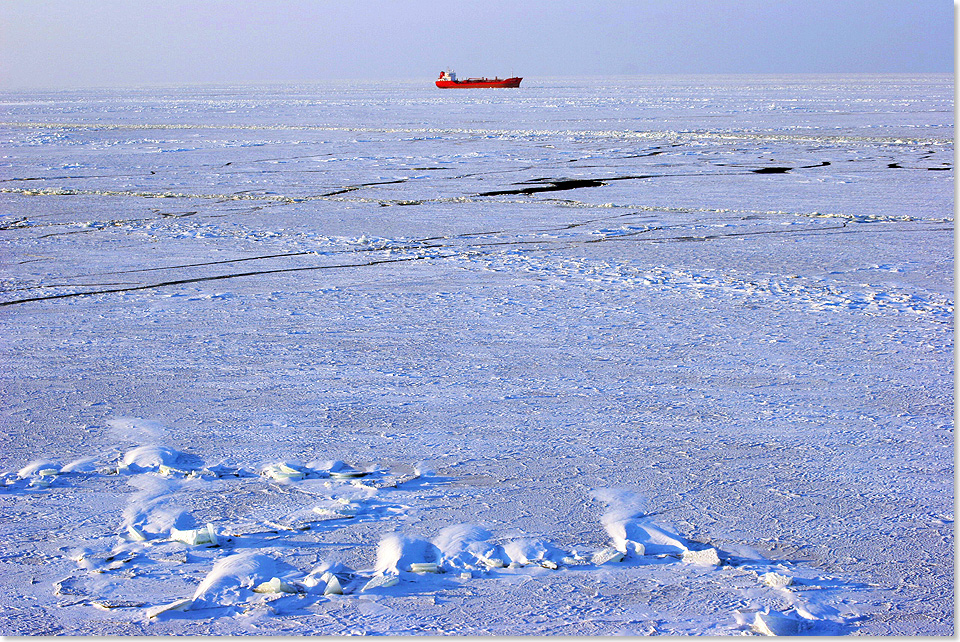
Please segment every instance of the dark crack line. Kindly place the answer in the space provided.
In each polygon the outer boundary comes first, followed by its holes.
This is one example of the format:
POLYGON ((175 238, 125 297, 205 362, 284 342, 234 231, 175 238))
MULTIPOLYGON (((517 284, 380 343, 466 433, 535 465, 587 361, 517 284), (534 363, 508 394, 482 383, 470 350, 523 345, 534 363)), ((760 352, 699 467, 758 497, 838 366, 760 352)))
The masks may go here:
POLYGON ((312 251, 302 251, 300 252, 268 255, 225 260, 178 265, 136 269, 132 270, 114 271, 88 274, 84 276, 100 276, 122 274, 127 274, 156 271, 191 268, 243 262, 247 261, 264 260, 275 258, 281 258, 308 255, 315 255, 319 253, 312 251))
MULTIPOLYGON (((80 276, 65 276, 59 278, 66 279, 77 279, 98 276, 118 275, 211 266, 251 261, 312 255, 317 256, 328 256, 368 252, 391 251, 419 251, 435 249, 443 249, 454 246, 450 245, 432 244, 425 242, 431 239, 413 241, 405 245, 381 246, 353 248, 323 252, 317 251, 307 251, 259 256, 198 263, 155 267, 85 274, 80 276)), ((26 291, 46 288, 75 286, 79 284, 59 284, 49 285, 43 284, 32 286, 0 290, 2 292, 26 291)))
POLYGON ((136 173, 132 174, 104 175, 89 175, 85 176, 81 175, 41 177, 17 177, 4 179, 0 179, 0 182, 13 182, 34 181, 57 180, 73 180, 92 179, 115 178, 124 178, 148 176, 156 173, 152 170, 150 174, 136 173))
POLYGON ((325 193, 318 196, 322 197, 328 197, 351 192, 356 191, 360 189, 360 187, 347 187, 342 189, 331 192, 325 193))
MULTIPOLYGON (((469 233, 453 236, 417 239, 403 246, 355 248, 322 253, 311 251, 269 255, 217 261, 90 274, 85 276, 102 276, 201 267, 250 261, 311 255, 330 255, 389 250, 410 251, 439 250, 453 250, 466 251, 503 246, 532 245, 578 245, 618 241, 639 241, 655 243, 704 241, 758 235, 789 234, 814 234, 844 230, 848 233, 861 230, 846 229, 851 222, 847 221, 839 225, 829 227, 780 230, 769 230, 700 236, 690 235, 641 239, 637 237, 655 232, 678 228, 683 226, 657 226, 611 236, 589 239, 516 239, 473 244, 459 247, 453 243, 429 243, 433 241, 464 239, 508 233, 517 234, 521 232, 505 230, 469 233)), ((245 273, 171 281, 160 285, 203 281, 247 275, 353 266, 310 266, 302 268, 286 268, 245 273)), ((617 216, 594 219, 561 227, 539 229, 534 232, 561 231, 600 221, 633 216, 637 213, 626 213, 617 216)), ((55 285, 41 285, 5 291, 9 292, 54 287, 68 287, 67 283, 55 285)), ((405 259, 382 260, 363 265, 441 257, 413 257, 405 259)), ((953 228, 946 227, 926 231, 944 231, 953 232, 953 228)), ((41 300, 58 296, 29 298, 23 301, 41 300)), ((128 289, 133 290, 160 286, 146 285, 128 289)), ((87 293, 78 293, 64 296, 79 296, 87 293)))
MULTIPOLYGON (((527 171, 535 169, 537 165, 529 165, 523 167, 511 169, 504 169, 469 173, 446 177, 443 180, 454 180, 471 177, 515 173, 527 171)), ((449 169, 457 169, 452 167, 449 169)))
POLYGON ((91 291, 70 293, 28 298, 4 302, 0 302, 0 307, 40 301, 96 295, 148 290, 163 287, 230 279, 250 276, 320 270, 365 267, 383 264, 423 260, 435 257, 414 257, 376 260, 367 263, 339 265, 312 266, 266 270, 175 280, 152 284, 121 288, 114 288, 91 291))
POLYGON ((538 230, 534 230, 539 232, 556 231, 563 231, 577 228, 596 223, 638 216, 642 216, 642 212, 628 212, 626 213, 610 216, 584 220, 580 222, 571 223, 557 228, 550 228, 538 230))
POLYGON ((767 173, 759 170, 753 170, 752 172, 714 173, 707 173, 651 174, 606 177, 587 179, 556 179, 540 178, 528 180, 523 183, 514 183, 519 185, 533 183, 546 183, 546 184, 507 190, 498 190, 474 194, 473 197, 478 197, 508 195, 527 195, 544 192, 563 191, 591 187, 598 187, 605 186, 610 182, 626 180, 638 180, 654 178, 689 177, 705 177, 743 175, 756 172, 767 173))
POLYGON ((381 185, 398 184, 407 182, 409 179, 404 179, 366 183, 350 186, 346 186, 341 189, 319 195, 320 198, 333 196, 345 193, 356 191, 362 188, 381 185))
POLYGON ((96 273, 83 276, 99 276, 168 270, 192 268, 252 261, 312 255, 323 256, 392 250, 415 251, 415 250, 434 249, 446 247, 442 245, 427 245, 425 242, 432 239, 420 239, 406 245, 395 245, 383 247, 379 246, 373 247, 357 248, 329 251, 306 251, 276 254, 208 262, 155 267, 129 270, 96 273))
MULTIPOLYGON (((784 234, 813 234, 847 229, 850 220, 839 225, 828 227, 729 233, 716 235, 645 238, 641 239, 636 237, 681 226, 657 226, 611 236, 583 240, 563 239, 547 240, 543 239, 498 241, 461 246, 459 251, 479 251, 483 248, 502 246, 567 244, 576 245, 614 241, 672 242, 701 241, 759 235, 784 234)), ((434 241, 447 241, 505 234, 519 234, 525 231, 498 230, 467 233, 452 236, 430 237, 417 239, 400 246, 353 248, 328 252, 308 251, 268 255, 199 263, 90 274, 84 276, 124 274, 188 268, 309 255, 326 255, 389 250, 419 251, 430 250, 458 250, 457 243, 430 243, 434 241)), ((120 288, 35 297, 0 303, 0 305, 11 305, 28 302, 71 297, 152 289, 166 286, 219 280, 247 276, 348 267, 358 267, 388 263, 437 258, 444 258, 437 256, 419 256, 407 258, 387 259, 358 264, 281 268, 240 273, 172 280, 159 283, 120 288)), ((611 216, 585 220, 557 227, 532 230, 538 232, 567 230, 602 221, 638 216, 640 212, 632 211, 611 216)), ((35 286, 27 289, 66 286, 35 286)), ((617 177, 621 180, 640 177, 617 177)), ((953 228, 941 228, 951 232, 953 228)))
MULTIPOLYGON (((146 268, 85 274, 81 276, 67 276, 59 278, 66 279, 78 279, 99 276, 118 275, 209 266, 251 261, 311 255, 318 256, 329 256, 345 254, 353 254, 365 252, 378 252, 394 250, 399 251, 417 251, 452 248, 456 245, 429 244, 423 241, 418 240, 409 244, 401 246, 351 248, 326 252, 310 251, 260 256, 200 263, 146 268)), ((0 290, 4 293, 20 291, 29 291, 57 287, 74 287, 84 284, 68 283, 61 284, 44 284, 0 290)))
MULTIPOLYGON (((499 190, 479 193, 474 196, 494 196, 507 195, 530 194, 545 192, 562 191, 590 187, 600 187, 607 184, 604 180, 596 179, 573 179, 569 180, 561 180, 551 181, 546 185, 539 185, 517 189, 505 190, 499 190)), ((543 179, 534 179, 540 181, 543 179)))
POLYGON ((36 239, 41 239, 53 237, 57 236, 88 233, 99 231, 99 228, 95 228, 93 229, 88 229, 71 231, 61 232, 57 232, 41 235, 36 237, 36 239))

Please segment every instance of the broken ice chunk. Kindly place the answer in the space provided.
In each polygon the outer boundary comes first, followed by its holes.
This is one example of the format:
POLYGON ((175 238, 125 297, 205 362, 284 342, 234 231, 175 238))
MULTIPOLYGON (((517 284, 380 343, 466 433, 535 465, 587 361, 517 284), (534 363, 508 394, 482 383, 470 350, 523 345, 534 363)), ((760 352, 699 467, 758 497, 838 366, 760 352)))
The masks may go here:
POLYGON ((263 554, 248 551, 219 558, 211 570, 199 585, 193 597, 194 601, 193 608, 207 608, 237 604, 244 602, 248 599, 250 589, 262 583, 268 583, 274 578, 288 578, 296 572, 296 568, 263 554))
POLYGON ((341 461, 338 460, 331 463, 328 469, 328 472, 331 477, 337 479, 347 479, 363 477, 368 474, 367 472, 358 470, 348 465, 341 461))
POLYGON ((506 566, 506 563, 501 559, 494 557, 479 556, 478 559, 482 563, 489 568, 502 568, 506 566))
POLYGON ((329 595, 333 594, 340 595, 344 594, 338 578, 332 573, 327 572, 321 576, 321 580, 325 582, 326 586, 323 592, 324 595, 329 595))
POLYGON ((193 602, 190 598, 183 599, 177 600, 171 603, 157 606, 147 610, 147 614, 148 618, 152 618, 156 617, 162 613, 169 611, 186 611, 193 602))
POLYGON ((351 470, 347 471, 343 471, 331 472, 330 476, 336 479, 344 479, 357 478, 362 477, 369 474, 363 471, 351 470))
POLYGON ((613 563, 622 561, 624 557, 624 553, 612 547, 608 547, 597 552, 592 556, 591 561, 593 564, 600 565, 608 563, 613 563))
POLYGON ((36 487, 45 488, 51 486, 56 478, 55 476, 45 476, 39 475, 30 479, 30 487, 36 487))
POLYGON ((646 514, 646 500, 630 492, 611 489, 601 489, 593 492, 594 498, 607 504, 608 509, 601 519, 602 524, 611 537, 613 546, 626 554, 647 555, 680 555, 689 548, 683 538, 653 523, 650 515, 646 514))
POLYGON ((503 551, 509 558, 512 564, 523 566, 530 564, 541 564, 546 560, 552 561, 563 558, 567 553, 558 549, 551 542, 538 538, 524 538, 513 540, 503 545, 503 551))
POLYGON ((182 542, 188 545, 214 547, 219 545, 215 527, 209 523, 202 527, 197 529, 189 529, 181 530, 174 527, 170 528, 170 539, 182 542))
POLYGON ((393 586, 399 583, 399 578, 395 575, 379 575, 372 578, 362 587, 361 591, 365 592, 366 591, 377 588, 384 588, 393 586))
POLYGON ((775 612, 757 612, 752 626, 758 632, 770 636, 794 636, 798 634, 800 630, 800 621, 775 612))
POLYGON ((355 517, 360 507, 359 504, 351 502, 343 498, 339 498, 334 502, 325 506, 317 506, 312 509, 320 518, 325 520, 332 519, 347 519, 355 517))
POLYGON ((769 572, 759 576, 759 580, 765 585, 774 588, 784 588, 791 585, 793 582, 793 578, 789 576, 784 575, 774 572, 769 572))
POLYGON ((37 476, 51 476, 59 474, 61 469, 58 463, 51 460, 44 459, 35 461, 20 469, 16 474, 22 479, 37 476))
POLYGON ((158 470, 161 465, 172 467, 177 465, 180 460, 185 458, 183 454, 173 449, 163 446, 149 445, 135 448, 125 453, 123 458, 118 468, 119 473, 124 474, 139 473, 158 470))
POLYGON ((698 551, 687 550, 682 553, 682 558, 683 562, 695 565, 706 566, 716 566, 720 564, 720 560, 718 555, 716 549, 710 548, 709 549, 698 551))
POLYGON ((282 581, 277 577, 273 577, 268 581, 261 583, 253 588, 253 591, 259 593, 296 593, 300 592, 298 588, 282 581))
POLYGON ((262 475, 276 481, 301 480, 306 477, 306 473, 282 462, 280 463, 264 466, 261 472, 262 475))
POLYGON ((437 563, 424 562, 420 563, 411 563, 410 567, 410 571, 416 573, 440 573, 443 571, 437 563))
POLYGON ((165 464, 161 464, 158 468, 158 473, 163 476, 168 477, 187 477, 192 478, 205 477, 217 477, 218 475, 214 472, 207 469, 193 470, 169 466, 165 464))
POLYGON ((432 541, 433 545, 439 550, 440 556, 436 561, 445 568, 470 570, 484 567, 495 568, 505 566, 502 558, 505 554, 502 548, 487 541, 492 534, 482 527, 472 524, 455 524, 443 528, 432 541))
POLYGON ((336 562, 321 562, 318 566, 309 573, 302 581, 302 585, 308 588, 310 592, 314 593, 319 591, 325 595, 334 594, 343 594, 343 591, 340 579, 335 573, 339 572, 342 574, 350 575, 350 571, 341 564, 336 562))
POLYGON ((61 472, 59 464, 50 460, 38 460, 22 468, 17 472, 17 476, 21 479, 29 479, 29 485, 32 487, 38 487, 45 488, 50 486, 61 472))
POLYGON ((205 467, 199 472, 214 477, 247 477, 253 474, 228 460, 224 460, 217 464, 205 467))
POLYGON ((380 574, 395 574, 410 569, 412 564, 420 564, 428 562, 438 563, 441 557, 439 549, 430 542, 414 537, 405 536, 397 533, 392 533, 383 537, 378 545, 375 571, 380 574))
POLYGON ((172 467, 165 464, 160 464, 158 468, 159 475, 168 476, 174 476, 177 474, 186 474, 186 472, 172 467))

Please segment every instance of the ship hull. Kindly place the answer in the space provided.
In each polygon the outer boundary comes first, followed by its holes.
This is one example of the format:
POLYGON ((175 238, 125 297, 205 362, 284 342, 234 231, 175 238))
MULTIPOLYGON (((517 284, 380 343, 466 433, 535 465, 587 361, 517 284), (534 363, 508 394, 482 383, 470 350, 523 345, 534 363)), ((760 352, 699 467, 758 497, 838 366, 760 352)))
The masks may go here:
POLYGON ((449 80, 437 80, 435 85, 439 88, 518 88, 523 77, 513 77, 506 79, 489 79, 485 78, 477 79, 470 79, 453 81, 449 80))

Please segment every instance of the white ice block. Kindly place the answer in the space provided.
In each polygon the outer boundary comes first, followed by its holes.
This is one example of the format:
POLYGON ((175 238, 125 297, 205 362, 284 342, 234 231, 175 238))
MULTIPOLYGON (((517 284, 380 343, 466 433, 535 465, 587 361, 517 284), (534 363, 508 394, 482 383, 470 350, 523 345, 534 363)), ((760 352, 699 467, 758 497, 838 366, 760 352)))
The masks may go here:
POLYGON ((279 463, 266 466, 262 469, 261 474, 275 481, 297 480, 301 480, 306 477, 306 473, 296 469, 284 463, 279 463))
POLYGON ((758 612, 755 616, 753 627, 757 632, 770 636, 794 636, 798 634, 800 624, 799 620, 787 617, 778 613, 770 613, 758 612))
POLYGON ((209 523, 200 528, 182 530, 175 528, 171 528, 170 535, 170 539, 194 546, 199 546, 214 547, 219 545, 215 527, 209 523))
POLYGON ((395 575, 380 575, 372 578, 364 585, 361 591, 367 591, 376 588, 384 588, 393 586, 399 583, 399 578, 395 575))
POLYGON ((711 548, 706 550, 696 551, 683 551, 682 556, 683 562, 695 565, 706 566, 716 566, 720 564, 720 560, 718 555, 716 549, 711 548))
POLYGON ((326 586, 323 592, 324 595, 332 595, 330 594, 342 595, 343 593, 342 587, 337 577, 333 574, 328 572, 323 575, 321 579, 322 579, 326 582, 326 586))
POLYGON ((298 593, 299 591, 296 587, 283 582, 278 577, 274 577, 270 580, 262 583, 253 588, 253 591, 259 593, 298 593))
POLYGON ((611 547, 609 547, 596 552, 591 559, 592 563, 598 565, 609 563, 613 563, 622 561, 625 555, 623 552, 611 547))
POLYGON ((793 578, 789 576, 784 575, 774 572, 769 572, 759 576, 759 580, 765 585, 774 588, 784 588, 791 585, 793 582, 793 578))
POLYGON ((157 606, 147 610, 147 614, 148 618, 153 618, 164 612, 171 611, 185 611, 192 605, 193 599, 187 598, 174 601, 175 602, 157 606))

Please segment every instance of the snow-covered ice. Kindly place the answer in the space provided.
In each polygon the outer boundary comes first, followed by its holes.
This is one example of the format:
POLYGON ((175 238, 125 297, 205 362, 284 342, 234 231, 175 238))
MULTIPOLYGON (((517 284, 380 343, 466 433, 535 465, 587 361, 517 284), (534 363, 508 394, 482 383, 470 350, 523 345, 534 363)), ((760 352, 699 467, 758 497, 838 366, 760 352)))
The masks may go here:
POLYGON ((953 635, 953 76, 919 76, 648 77, 531 80, 520 90, 439 92, 428 82, 0 93, 0 303, 3 424, 0 452, 0 635, 460 634, 473 635, 953 635))

